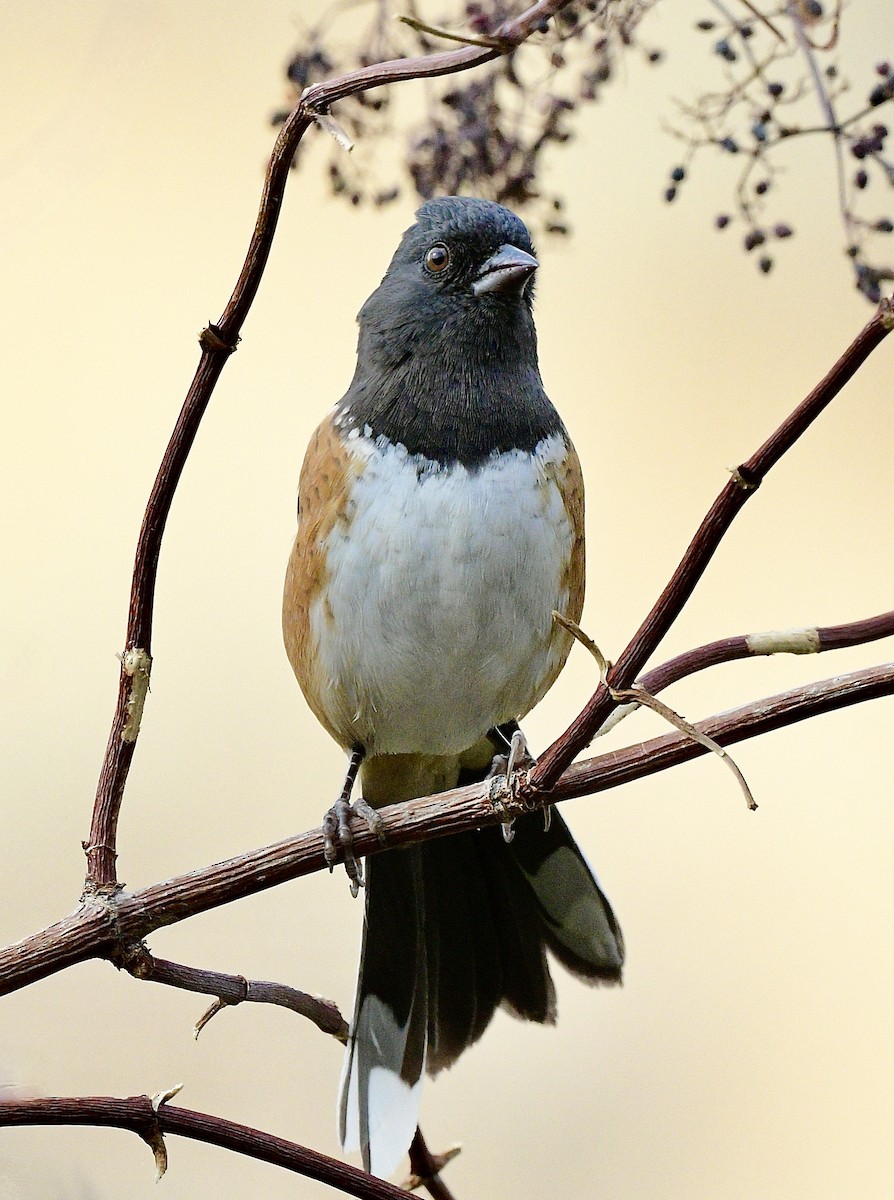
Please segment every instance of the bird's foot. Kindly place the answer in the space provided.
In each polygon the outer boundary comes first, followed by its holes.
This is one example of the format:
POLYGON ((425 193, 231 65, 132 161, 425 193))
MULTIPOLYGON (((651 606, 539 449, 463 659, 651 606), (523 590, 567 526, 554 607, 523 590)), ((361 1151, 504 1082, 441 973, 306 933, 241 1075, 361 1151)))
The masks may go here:
MULTIPOLYGON (((507 784, 511 784, 514 771, 522 769, 529 769, 536 764, 536 759, 530 752, 524 733, 516 723, 512 722, 506 726, 498 727, 497 732, 504 742, 508 741, 508 753, 499 752, 493 756, 488 778, 505 777, 507 784)), ((504 841, 508 843, 512 841, 514 834, 512 820, 501 825, 504 841)), ((547 828, 549 820, 549 810, 546 810, 547 828)))
POLYGON ((354 836, 352 826, 352 819, 357 818, 363 820, 371 831, 384 843, 383 823, 380 814, 361 797, 352 804, 343 794, 324 816, 322 827, 324 846, 324 855, 331 872, 338 860, 340 850, 349 880, 351 893, 355 898, 364 883, 362 863, 355 857, 353 849, 354 836))
POLYGON ((322 827, 324 846, 324 856, 331 872, 336 864, 341 851, 352 894, 355 898, 364 883, 362 866, 353 853, 353 833, 351 822, 354 817, 364 820, 369 828, 384 844, 385 840, 382 828, 382 820, 377 811, 361 798, 351 805, 350 798, 360 767, 366 755, 364 747, 356 744, 351 750, 345 780, 339 798, 324 816, 322 827))

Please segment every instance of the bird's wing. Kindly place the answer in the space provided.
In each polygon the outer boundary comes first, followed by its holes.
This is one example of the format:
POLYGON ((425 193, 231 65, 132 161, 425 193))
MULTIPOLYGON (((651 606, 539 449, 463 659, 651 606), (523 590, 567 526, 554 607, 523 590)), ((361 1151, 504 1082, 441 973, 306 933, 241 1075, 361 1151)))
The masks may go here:
POLYGON ((312 633, 312 614, 326 578, 326 540, 345 513, 356 468, 335 428, 331 413, 315 431, 305 456, 299 481, 299 523, 285 578, 282 619, 285 647, 295 674, 311 709, 335 740, 347 748, 352 744, 350 731, 334 728, 328 705, 322 701, 327 681, 322 677, 312 633))

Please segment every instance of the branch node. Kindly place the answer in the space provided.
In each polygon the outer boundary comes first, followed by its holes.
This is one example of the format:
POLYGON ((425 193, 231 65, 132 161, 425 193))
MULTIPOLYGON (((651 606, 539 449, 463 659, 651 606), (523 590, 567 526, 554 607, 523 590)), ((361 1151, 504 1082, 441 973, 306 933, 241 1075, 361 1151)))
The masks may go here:
POLYGON ((741 465, 728 468, 731 477, 734 484, 742 490, 748 492, 754 492, 759 486, 760 480, 753 478, 744 466, 741 465))
POLYGON ((879 303, 878 315, 883 328, 888 332, 894 331, 894 296, 885 298, 879 303))
POLYGON ((199 343, 204 351, 231 354, 236 351, 240 338, 228 339, 219 326, 211 321, 199 334, 199 343))
POLYGON ((143 980, 151 978, 154 965, 154 960, 145 943, 141 941, 118 943, 113 951, 109 956, 109 961, 119 970, 125 970, 134 978, 143 980))

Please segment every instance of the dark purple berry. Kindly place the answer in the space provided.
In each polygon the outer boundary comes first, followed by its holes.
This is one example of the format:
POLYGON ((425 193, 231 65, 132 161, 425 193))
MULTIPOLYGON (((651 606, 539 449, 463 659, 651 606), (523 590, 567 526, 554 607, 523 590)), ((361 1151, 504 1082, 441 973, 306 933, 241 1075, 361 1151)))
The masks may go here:
POLYGON ((877 64, 875 69, 878 74, 884 78, 890 75, 892 72, 891 63, 884 61, 877 64))
POLYGON ((875 87, 869 95, 869 102, 871 106, 875 107, 894 97, 894 76, 889 76, 886 80, 875 87))
POLYGON ((735 140, 732 137, 728 136, 719 141, 719 146, 723 149, 732 154, 738 153, 739 147, 735 140))
POLYGON ((759 267, 762 273, 767 274, 771 271, 773 264, 773 260, 768 256, 762 256, 759 261, 759 267))
POLYGON ((669 186, 666 190, 664 194, 664 198, 666 202, 670 203, 675 199, 677 192, 676 186, 669 186))
POLYGON ((768 91, 771 96, 776 97, 781 96, 784 90, 784 85, 780 82, 771 82, 768 86, 768 91))
POLYGON ((727 39, 721 39, 714 45, 714 52, 728 62, 733 62, 737 61, 737 54, 732 48, 727 39))
POLYGON ((894 232, 894 224, 890 219, 884 218, 877 221, 874 227, 878 232, 889 233, 894 232))
POLYGON ((712 31, 715 27, 715 22, 709 19, 701 19, 696 24, 696 28, 701 31, 712 31))
POLYGON ((676 183, 682 182, 685 177, 685 169, 681 166, 676 166, 671 173, 671 179, 676 183))
POLYGON ((856 188, 861 190, 867 187, 868 181, 868 175, 865 170, 861 169, 854 175, 854 184, 856 188))
POLYGON ((727 214, 718 214, 715 219, 715 225, 717 229, 721 230, 726 228, 729 225, 731 217, 727 214))
POLYGON ((755 229, 748 232, 745 237, 743 242, 746 253, 761 245, 765 243, 766 237, 762 231, 755 229))
POLYGON ((773 234, 776 238, 783 239, 793 236, 793 231, 791 227, 784 223, 779 223, 774 226, 773 234))
POLYGON ((756 194, 761 195, 765 194, 768 190, 770 186, 770 182, 767 180, 760 180, 755 186, 755 190, 756 194))

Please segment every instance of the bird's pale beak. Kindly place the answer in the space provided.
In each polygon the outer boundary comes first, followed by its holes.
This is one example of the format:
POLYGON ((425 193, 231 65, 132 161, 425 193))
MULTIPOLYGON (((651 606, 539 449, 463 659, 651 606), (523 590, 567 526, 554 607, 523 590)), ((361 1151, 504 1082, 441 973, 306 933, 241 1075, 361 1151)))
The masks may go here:
POLYGON ((477 295, 488 293, 521 293, 533 273, 539 265, 537 260, 530 254, 510 244, 505 244, 486 261, 472 285, 473 292, 477 295))

